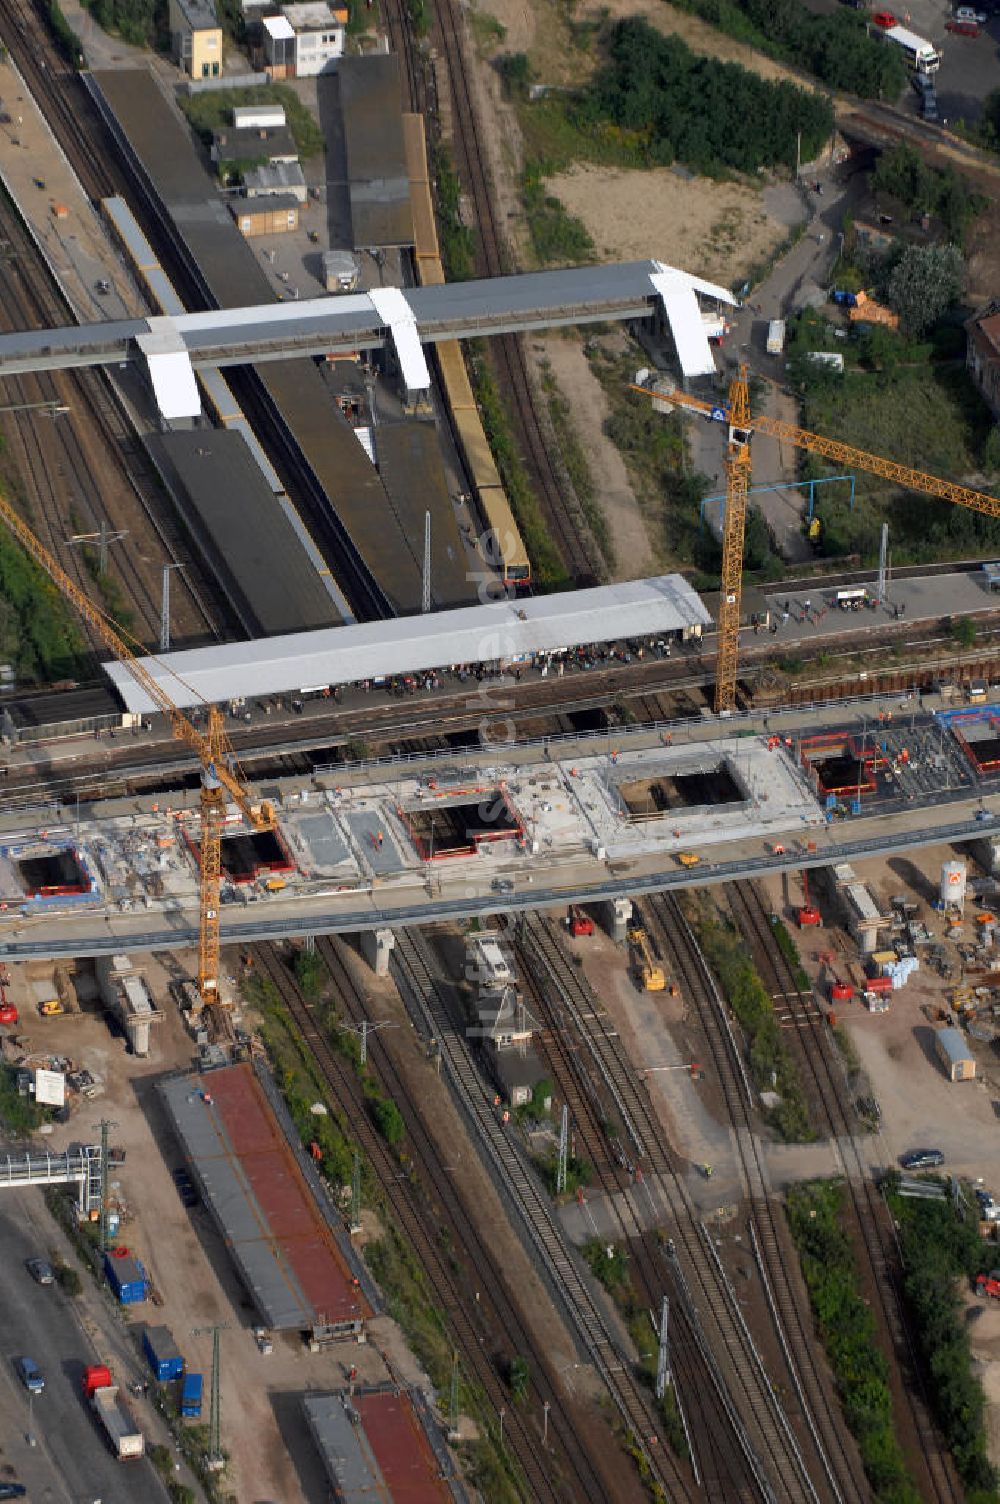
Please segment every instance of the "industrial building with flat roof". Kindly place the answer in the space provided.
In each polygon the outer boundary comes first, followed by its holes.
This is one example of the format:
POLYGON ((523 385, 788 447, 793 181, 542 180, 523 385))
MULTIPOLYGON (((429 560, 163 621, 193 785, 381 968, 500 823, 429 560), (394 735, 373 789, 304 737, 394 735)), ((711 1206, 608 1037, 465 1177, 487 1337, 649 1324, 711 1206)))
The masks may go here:
POLYGON ((160 1089, 176 1130, 208 1204, 263 1322, 272 1330, 297 1330, 330 1337, 360 1334, 371 1307, 305 1177, 286 1132, 250 1064, 238 1064, 199 1075, 174 1076, 160 1083, 160 1089))
MULTIPOLYGON (((404 534, 382 481, 328 394, 321 377, 310 359, 291 359, 254 367, 268 403, 275 408, 324 497, 313 496, 304 518, 332 567, 353 547, 368 583, 369 614, 418 612, 421 606, 423 537, 412 539, 404 534)), ((122 150, 135 164, 152 197, 172 218, 208 304, 229 310, 255 304, 275 306, 274 292, 251 246, 244 240, 205 169, 186 130, 146 70, 119 69, 87 75, 89 85, 122 150)), ((465 551, 452 506, 434 508, 433 527, 436 543, 431 583, 432 599, 437 606, 455 605, 469 600, 476 593, 466 570, 465 551)))
MULTIPOLYGON (((339 685, 462 665, 513 663, 587 644, 698 635, 711 621, 697 594, 682 576, 671 575, 514 602, 509 599, 406 619, 358 624, 328 630, 189 650, 139 661, 178 708, 339 685)), ((158 709, 123 664, 103 664, 129 710, 146 715, 158 709)))
POLYGON ((468 1497, 457 1481, 451 1488, 443 1475, 452 1472, 446 1451, 434 1435, 433 1423, 422 1397, 393 1389, 341 1394, 307 1394, 302 1401, 305 1415, 338 1504, 446 1504, 468 1497))
POLYGON ((411 246, 414 242, 414 224, 403 125, 402 99, 398 58, 392 53, 343 58, 338 70, 354 247, 358 250, 411 246))
POLYGON ((255 637, 331 626, 340 620, 334 604, 239 433, 226 430, 189 430, 147 435, 144 443, 184 522, 246 632, 255 637))

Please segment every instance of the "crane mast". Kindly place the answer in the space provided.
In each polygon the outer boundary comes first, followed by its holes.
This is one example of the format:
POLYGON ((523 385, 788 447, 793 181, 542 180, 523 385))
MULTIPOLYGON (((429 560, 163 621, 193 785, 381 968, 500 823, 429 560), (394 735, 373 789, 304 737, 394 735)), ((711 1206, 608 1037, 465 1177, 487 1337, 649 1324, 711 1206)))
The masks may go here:
POLYGON ((714 708, 718 714, 735 709, 739 656, 740 613, 747 504, 751 474, 751 438, 757 431, 856 469, 863 470, 906 487, 994 517, 1000 517, 1000 499, 923 472, 767 415, 756 416, 750 413, 747 367, 743 362, 730 383, 726 408, 671 387, 664 377, 657 378, 655 386, 631 384, 630 390, 655 400, 657 411, 668 411, 673 406, 728 424, 726 508, 722 534, 721 595, 719 614, 714 708))
POLYGON ((226 736, 222 714, 214 704, 207 707, 207 731, 204 735, 174 704, 158 679, 148 669, 103 611, 80 589, 1 493, 0 516, 9 530, 111 652, 121 662, 159 711, 168 717, 174 737, 188 745, 200 759, 201 770, 199 863, 200 877, 198 993, 201 1007, 219 1006, 220 943, 221 843, 225 823, 227 796, 232 799, 255 831, 274 828, 273 808, 268 802, 254 803, 252 793, 235 769, 235 755, 226 736))

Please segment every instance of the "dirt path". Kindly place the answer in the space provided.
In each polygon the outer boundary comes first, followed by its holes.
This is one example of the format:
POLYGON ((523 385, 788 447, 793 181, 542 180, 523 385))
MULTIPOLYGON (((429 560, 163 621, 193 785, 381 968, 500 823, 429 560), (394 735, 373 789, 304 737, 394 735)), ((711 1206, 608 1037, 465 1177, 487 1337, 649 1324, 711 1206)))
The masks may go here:
POLYGON ((646 528, 620 452, 603 431, 611 410, 603 388, 591 369, 580 336, 554 337, 532 343, 532 351, 545 363, 561 394, 570 405, 573 421, 580 434, 585 437, 584 447, 595 491, 609 526, 614 552, 614 562, 610 575, 612 581, 643 578, 654 572, 655 562, 646 528))

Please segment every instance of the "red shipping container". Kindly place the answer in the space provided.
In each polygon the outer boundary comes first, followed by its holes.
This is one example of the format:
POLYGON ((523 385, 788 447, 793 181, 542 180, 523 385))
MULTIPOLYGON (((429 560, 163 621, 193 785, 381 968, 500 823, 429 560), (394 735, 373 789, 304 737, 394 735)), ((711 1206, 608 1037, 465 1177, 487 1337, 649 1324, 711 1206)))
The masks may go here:
POLYGON ((865 990, 874 993, 891 993, 893 989, 892 977, 879 975, 866 978, 865 985, 865 990))

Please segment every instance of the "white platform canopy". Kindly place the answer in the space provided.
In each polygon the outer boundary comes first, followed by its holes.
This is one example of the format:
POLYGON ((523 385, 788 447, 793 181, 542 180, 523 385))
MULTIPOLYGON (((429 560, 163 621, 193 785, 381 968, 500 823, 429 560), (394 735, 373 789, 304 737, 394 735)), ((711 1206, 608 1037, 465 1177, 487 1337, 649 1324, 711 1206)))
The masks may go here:
MULTIPOLYGON (((584 644, 690 635, 710 624, 711 616, 688 582, 676 574, 520 601, 506 600, 415 617, 394 619, 189 650, 140 660, 178 708, 308 690, 436 670, 462 664, 511 662, 584 644)), ((103 665, 131 713, 150 714, 158 708, 121 663, 103 665)))

